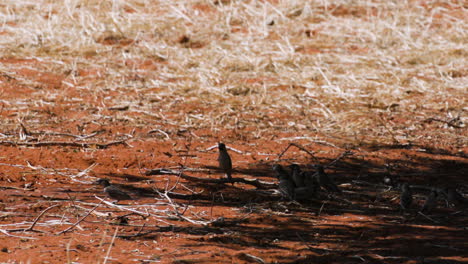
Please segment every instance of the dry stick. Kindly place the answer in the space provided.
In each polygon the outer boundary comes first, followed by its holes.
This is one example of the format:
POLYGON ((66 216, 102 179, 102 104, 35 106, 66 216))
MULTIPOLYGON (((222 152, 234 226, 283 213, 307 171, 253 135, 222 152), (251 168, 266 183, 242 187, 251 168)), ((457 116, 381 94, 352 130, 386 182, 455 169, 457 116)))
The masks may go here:
POLYGON ((36 238, 31 237, 27 237, 12 235, 5 230, 4 229, 0 229, 0 233, 2 233, 6 235, 6 236, 18 238, 25 239, 38 239, 36 238))
POLYGON ((69 231, 79 224, 81 222, 95 210, 102 202, 101 200, 97 205, 93 208, 84 216, 74 224, 68 228, 56 234, 59 235, 65 233, 69 231))
POLYGON ((158 192, 158 193, 166 198, 169 203, 173 208, 175 213, 179 218, 194 224, 200 225, 204 225, 204 226, 213 222, 214 221, 199 221, 193 220, 180 214, 178 211, 177 206, 167 194, 168 193, 164 193, 158 192))
POLYGON ((449 126, 456 128, 465 128, 462 126, 460 126, 454 123, 459 120, 459 117, 455 117, 457 118, 450 119, 449 121, 441 120, 443 119, 433 118, 429 118, 423 121, 424 122, 429 122, 435 121, 447 124, 449 126))
POLYGON ((298 232, 296 232, 296 235, 303 243, 309 250, 313 250, 313 248, 308 245, 306 241, 302 238, 298 232))
POLYGON ((319 216, 320 216, 323 209, 326 203, 325 201, 324 204, 323 202, 319 210, 318 215, 319 216))
POLYGON ((418 212, 418 214, 419 214, 431 221, 435 223, 440 224, 440 222, 433 219, 421 212, 418 212))
MULTIPOLYGON (((235 152, 239 154, 243 154, 243 152, 239 150, 229 146, 226 146, 226 148, 235 152)), ((203 152, 212 150, 213 149, 218 147, 218 144, 214 144, 216 145, 213 145, 203 151, 203 152)))
POLYGON ((147 176, 152 175, 159 175, 163 174, 176 175, 180 175, 181 178, 191 181, 210 183, 224 183, 237 182, 246 184, 254 186, 260 189, 267 189, 276 188, 276 184, 274 183, 261 181, 257 179, 232 178, 232 182, 227 179, 218 179, 202 178, 191 176, 184 174, 179 171, 161 168, 162 169, 156 169, 150 170, 145 173, 147 176))
POLYGON ((36 218, 30 227, 26 229, 23 230, 26 231, 36 231, 32 229, 34 228, 34 227, 38 221, 42 216, 43 215, 49 210, 55 207, 59 206, 59 204, 57 204, 52 206, 51 206, 42 211, 36 218))
POLYGON ((113 141, 106 143, 90 143, 68 142, 60 142, 56 141, 40 142, 24 142, 4 141, 0 141, 0 145, 7 146, 26 146, 30 147, 53 146, 68 146, 75 147, 88 148, 95 147, 99 149, 104 149, 111 146, 123 144, 128 146, 127 139, 124 140, 117 141, 113 141))
POLYGON ((327 168, 333 165, 346 156, 355 154, 351 151, 349 150, 345 150, 347 151, 344 151, 341 155, 336 158, 331 162, 324 167, 327 168))
POLYGON ((104 259, 104 260, 103 264, 105 264, 107 261, 109 257, 111 249, 115 240, 118 230, 118 226, 115 231, 110 244, 108 250, 104 259))
POLYGON ((26 130, 26 129, 22 123, 19 124, 23 127, 23 131, 24 131, 28 132, 25 134, 30 135, 42 135, 57 136, 72 137, 81 140, 93 137, 103 132, 103 130, 94 132, 90 134, 86 135, 77 135, 68 133, 52 132, 44 131, 38 132, 34 132, 26 130))
MULTIPOLYGON (((158 218, 159 216, 150 214, 147 210, 146 213, 147 216, 145 216, 145 213, 138 211, 134 209, 127 208, 123 206, 116 205, 104 200, 105 199, 103 199, 96 196, 94 197, 99 200, 108 206, 117 208, 123 211, 128 211, 133 213, 137 215, 139 215, 143 218, 151 216, 154 216, 157 222, 158 221, 169 225, 171 224, 167 222, 158 218)), ((158 210, 161 212, 165 212, 167 210, 158 210)))
POLYGON ((294 146, 299 149, 305 152, 311 156, 314 160, 318 161, 318 160, 314 155, 313 153, 312 153, 302 146, 296 143, 289 143, 289 144, 286 148, 286 149, 281 152, 278 156, 277 160, 279 160, 286 152, 291 146, 294 146))
POLYGON ((34 227, 38 221, 42 216, 43 215, 49 210, 55 207, 59 206, 59 204, 58 204, 51 206, 42 211, 36 218, 33 222, 29 228, 27 228, 11 229, 6 231, 13 232, 24 232, 28 231, 39 232, 43 232, 41 231, 33 230, 34 227))
MULTIPOLYGON (((124 206, 117 205, 109 202, 103 199, 96 196, 93 196, 97 199, 101 201, 101 203, 103 203, 109 206, 121 209, 122 210, 131 212, 135 214, 140 215, 143 217, 145 217, 145 213, 134 209, 124 207, 124 206)), ((151 216, 149 215, 151 214, 147 213, 146 212, 147 216, 151 216)))

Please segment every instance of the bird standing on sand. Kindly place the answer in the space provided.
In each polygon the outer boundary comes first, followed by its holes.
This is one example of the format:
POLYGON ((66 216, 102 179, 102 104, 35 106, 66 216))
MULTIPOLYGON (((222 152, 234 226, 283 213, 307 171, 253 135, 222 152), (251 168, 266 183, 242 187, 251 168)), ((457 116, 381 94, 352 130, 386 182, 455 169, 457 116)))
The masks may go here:
POLYGON ((290 200, 293 200, 295 195, 294 194, 295 186, 293 180, 291 179, 289 174, 285 171, 281 165, 277 164, 273 165, 273 169, 276 173, 278 175, 276 175, 279 181, 278 188, 282 196, 290 200))
POLYGON ((333 181, 333 180, 329 178, 327 174, 325 173, 324 168, 322 165, 317 165, 317 171, 316 176, 319 184, 323 187, 328 191, 332 192, 336 192, 340 193, 341 191, 333 181))
POLYGON ((432 210, 433 210, 436 205, 437 201, 437 195, 438 195, 436 190, 431 190, 430 194, 427 196, 425 201, 420 211, 421 212, 428 212, 432 210))
POLYGON ((119 188, 116 186, 110 184, 110 182, 106 179, 100 179, 96 181, 95 184, 98 184, 104 187, 104 191, 109 197, 118 201, 123 200, 130 200, 132 199, 130 195, 123 191, 119 188))
POLYGON ((288 166, 291 170, 291 177, 294 183, 296 188, 301 187, 305 187, 304 179, 304 175, 301 170, 298 164, 292 164, 288 166))
POLYGON ((232 163, 231 158, 227 151, 226 147, 224 143, 218 143, 219 154, 218 159, 220 169, 224 172, 228 180, 233 184, 231 175, 232 173, 232 163))
POLYGON ((400 205, 403 210, 408 210, 411 205, 413 199, 412 195, 412 191, 409 186, 408 183, 403 183, 403 185, 401 187, 400 201, 400 205))

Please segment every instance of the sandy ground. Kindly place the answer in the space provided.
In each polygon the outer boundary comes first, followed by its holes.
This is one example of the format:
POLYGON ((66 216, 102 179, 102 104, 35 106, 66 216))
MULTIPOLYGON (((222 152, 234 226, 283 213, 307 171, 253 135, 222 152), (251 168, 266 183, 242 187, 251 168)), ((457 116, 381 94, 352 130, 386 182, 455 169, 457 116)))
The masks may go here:
POLYGON ((143 1, 113 2, 116 6, 86 1, 70 10, 50 3, 50 10, 23 2, 0 4, 4 20, 0 33, 3 48, 0 60, 0 263, 464 263, 468 262, 467 204, 448 205, 444 197, 439 195, 435 209, 423 214, 418 212, 431 188, 455 188, 466 197, 468 168, 466 117, 466 52, 463 48, 463 20, 467 7, 460 4, 422 1, 408 7, 383 3, 383 9, 363 5, 333 4, 294 9, 280 1, 208 1, 152 5, 143 1), (271 168, 276 162, 285 166, 294 163, 313 173, 315 164, 322 164, 343 192, 338 194, 322 191, 314 199, 295 201, 283 200, 277 189, 278 180, 271 168), (226 142, 234 165, 234 184, 225 182, 218 168, 216 143, 226 142), (132 200, 116 202, 105 195, 102 187, 92 183, 100 178, 106 178, 132 196, 132 200), (415 42, 407 45, 404 31, 410 24, 398 25, 405 10, 413 10, 423 22, 410 25, 426 29, 411 29, 415 42), (406 213, 399 209, 399 184, 407 182, 414 187, 414 203, 406 213), (374 29, 383 40, 374 40, 366 29, 394 17, 398 22, 393 31, 374 29), (149 29, 135 19, 149 13, 158 27, 149 29), (82 42, 75 48, 76 34, 66 35, 80 25, 84 27, 82 42), (96 24, 83 25, 79 15, 90 19, 85 11, 95 12, 96 24), (225 29, 209 23, 210 19, 229 22, 228 33, 218 32, 225 29), (118 28, 112 34, 99 27, 99 19, 118 28), (100 7, 106 15, 118 10, 119 16, 100 16, 100 7), (31 23, 28 18, 43 19, 49 23, 31 23), (388 56, 388 49, 398 49, 396 57, 388 56), (66 27, 55 35, 47 30, 66 27), (356 27, 357 20, 368 28, 356 27))

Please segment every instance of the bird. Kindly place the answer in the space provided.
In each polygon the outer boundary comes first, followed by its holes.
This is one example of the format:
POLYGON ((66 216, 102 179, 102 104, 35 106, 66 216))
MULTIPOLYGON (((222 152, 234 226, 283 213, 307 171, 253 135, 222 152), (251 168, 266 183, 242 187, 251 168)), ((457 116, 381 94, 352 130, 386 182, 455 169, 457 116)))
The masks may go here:
POLYGON ((317 177, 315 177, 315 175, 309 172, 302 172, 304 180, 304 183, 306 187, 310 193, 310 196, 316 196, 318 193, 320 189, 320 185, 319 185, 317 177))
POLYGON ((436 190, 431 190, 431 191, 427 197, 420 211, 421 212, 428 212, 432 210, 433 210, 436 205, 437 201, 437 195, 438 195, 436 190))
POLYGON ((290 200, 294 200, 294 194, 295 186, 293 181, 290 177, 290 176, 284 169, 281 165, 277 164, 273 165, 273 170, 277 173, 276 177, 277 177, 279 181, 278 188, 282 196, 290 200))
POLYGON ((324 187, 327 191, 340 193, 341 191, 333 181, 333 180, 329 178, 327 174, 325 173, 324 168, 322 165, 317 165, 316 167, 317 169, 317 173, 316 171, 315 177, 317 177, 318 182, 320 186, 324 187))
POLYGON ((130 195, 123 191, 119 188, 117 186, 113 185, 110 184, 109 180, 105 179, 99 179, 94 183, 97 184, 98 184, 104 187, 104 191, 109 197, 118 201, 123 200, 131 200, 132 198, 130 195))
POLYGON ((226 146, 224 143, 218 143, 219 154, 218 159, 220 169, 224 172, 228 180, 233 184, 231 175, 232 173, 232 161, 230 156, 227 151, 226 146))
POLYGON ((447 187, 446 189, 445 187, 444 194, 445 194, 447 198, 447 202, 451 205, 464 204, 468 203, 468 199, 464 197, 458 192, 457 193, 456 189, 447 187))
POLYGON ((400 205, 403 210, 408 210, 411 205, 413 199, 412 195, 412 191, 408 183, 403 183, 403 184, 401 187, 400 201, 400 205))
POLYGON ((288 166, 291 170, 291 177, 294 183, 296 188, 302 187, 306 187, 304 181, 304 175, 299 166, 300 165, 294 164, 292 164, 288 166))

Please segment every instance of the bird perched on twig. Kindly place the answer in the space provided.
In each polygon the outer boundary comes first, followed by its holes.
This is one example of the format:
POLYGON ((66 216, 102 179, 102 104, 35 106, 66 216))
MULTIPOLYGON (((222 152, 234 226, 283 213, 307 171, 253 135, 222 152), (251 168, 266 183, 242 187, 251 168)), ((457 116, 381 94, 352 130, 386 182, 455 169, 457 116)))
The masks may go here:
POLYGON ((437 197, 438 195, 436 190, 431 190, 431 191, 427 197, 420 211, 421 212, 423 213, 428 212, 434 209, 437 203, 437 197))
POLYGON ((317 165, 316 167, 317 169, 317 173, 316 171, 315 177, 317 177, 318 182, 320 186, 324 187, 327 191, 340 193, 341 191, 333 181, 333 180, 329 178, 327 174, 325 173, 324 168, 322 165, 317 165))
POLYGON ((304 176, 304 175, 299 166, 300 165, 294 164, 292 164, 288 166, 291 170, 291 177, 294 183, 296 188, 303 187, 305 187, 304 176))
POLYGON ((98 184, 104 187, 104 191, 109 197, 118 201, 123 200, 131 200, 132 198, 130 195, 123 191, 121 189, 114 185, 111 185, 109 181, 106 179, 99 179, 93 184, 98 184))
POLYGON ((408 183, 403 183, 403 184, 401 187, 400 201, 400 205, 403 210, 408 210, 411 205, 413 199, 412 195, 412 191, 408 183))
POLYGON ((230 156, 227 151, 226 147, 224 143, 218 143, 219 154, 218 159, 220 169, 224 172, 228 180, 233 184, 231 175, 232 173, 232 161, 230 156))
POLYGON ((295 195, 294 194, 295 186, 293 180, 291 179, 289 174, 285 171, 281 165, 277 164, 273 165, 273 169, 276 173, 278 175, 276 175, 279 181, 278 188, 283 197, 289 199, 289 200, 293 200, 295 195))

